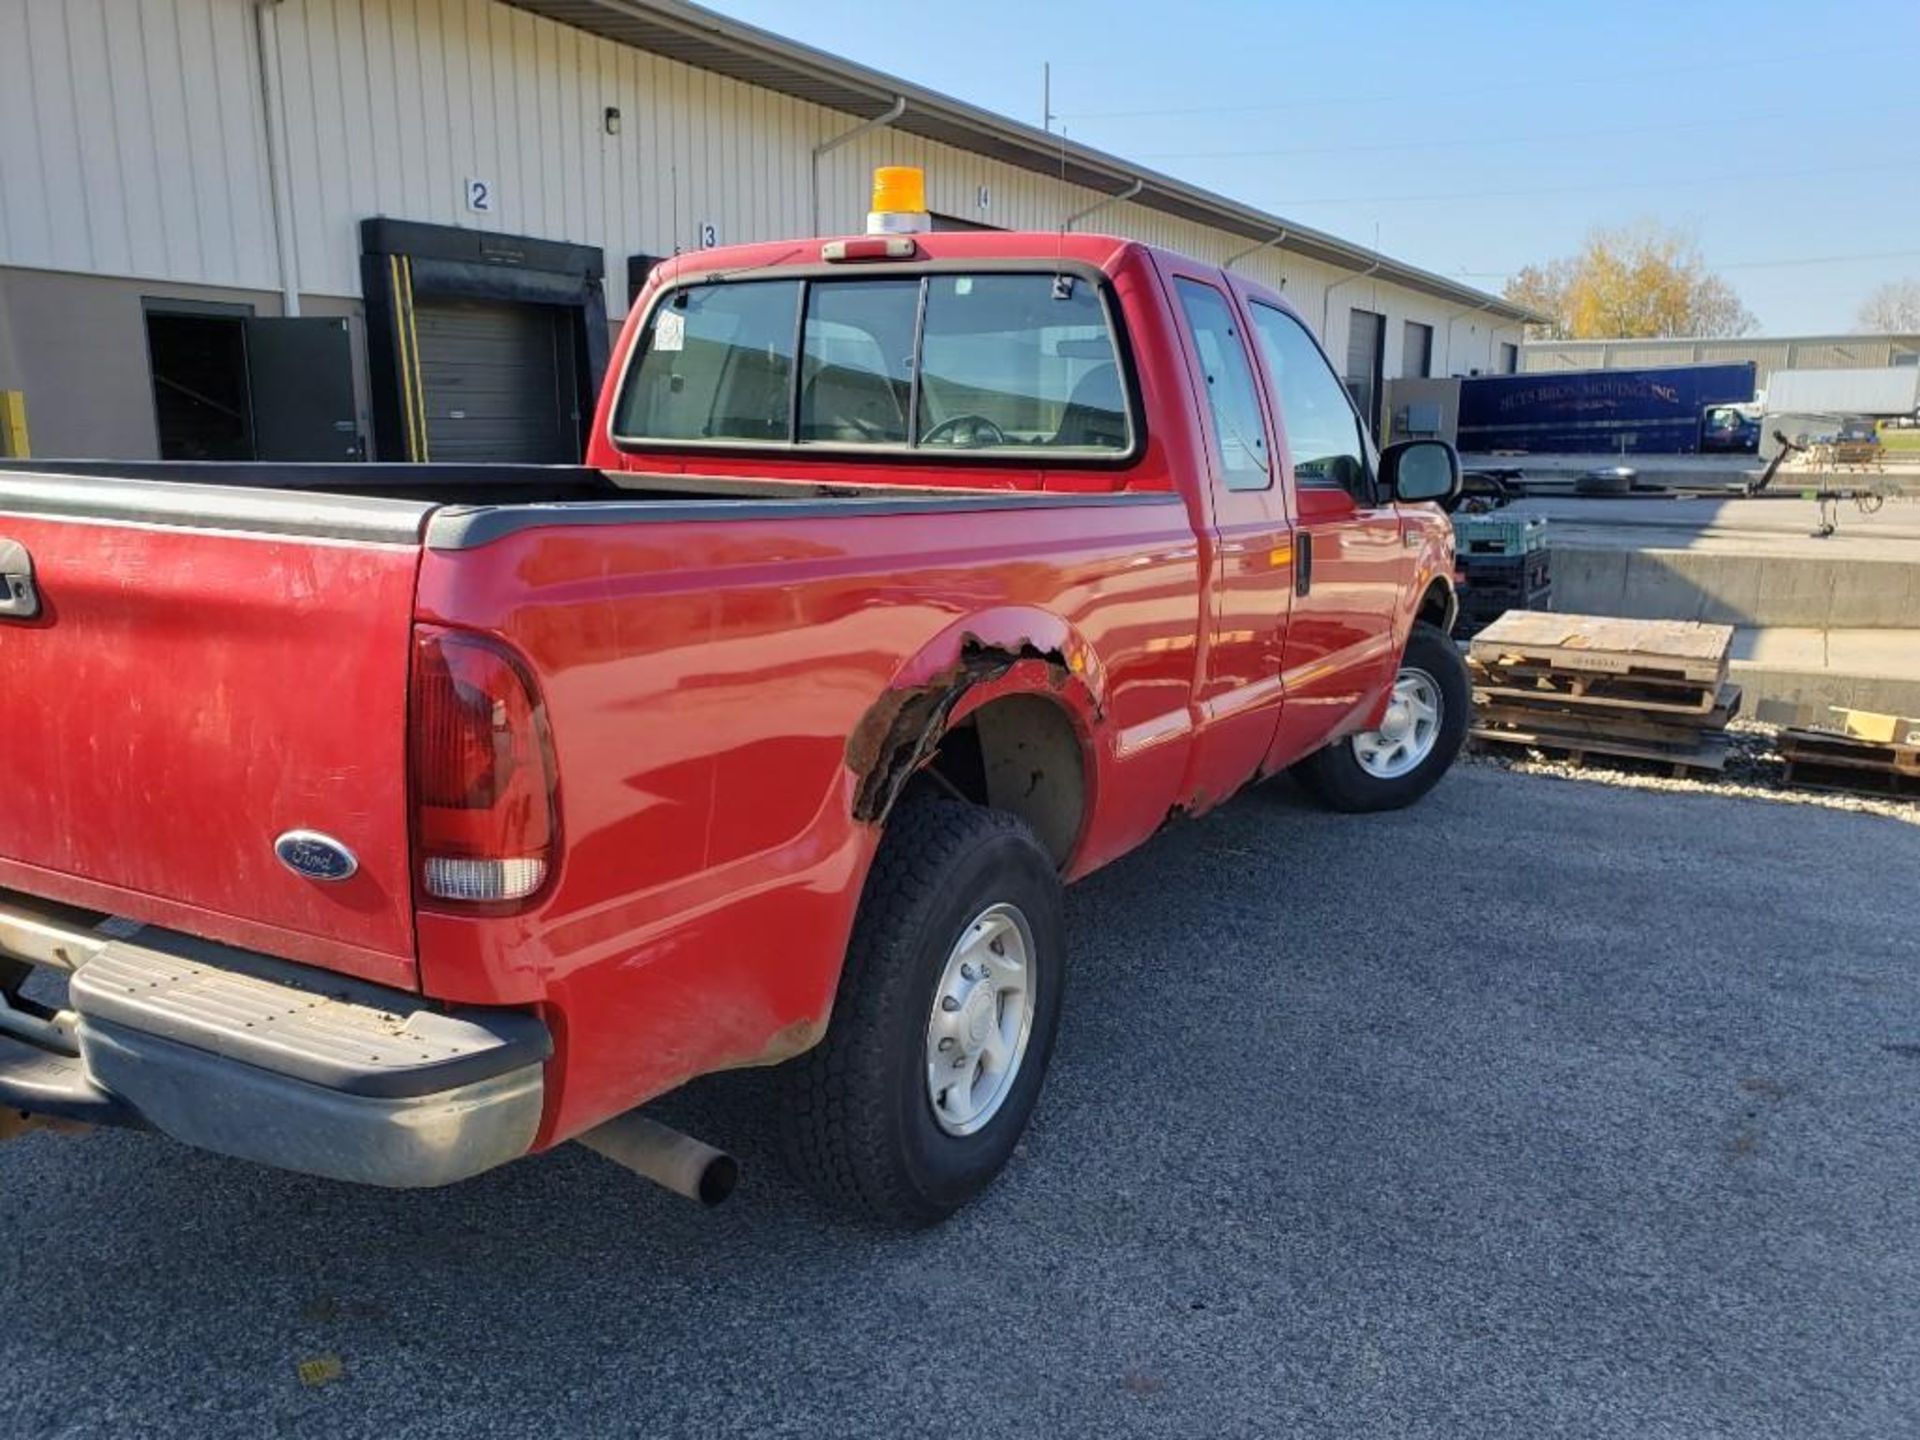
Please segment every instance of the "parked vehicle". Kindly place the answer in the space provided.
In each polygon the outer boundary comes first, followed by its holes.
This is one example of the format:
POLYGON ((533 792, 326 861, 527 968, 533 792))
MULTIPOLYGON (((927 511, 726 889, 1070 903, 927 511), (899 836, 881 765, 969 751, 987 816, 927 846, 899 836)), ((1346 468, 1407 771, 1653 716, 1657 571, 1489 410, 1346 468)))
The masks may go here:
POLYGON ((699 1074, 774 1065, 788 1155, 813 1189, 859 1213, 905 1224, 937 1220, 968 1200, 1005 1164, 1041 1089, 1067 984, 1060 887, 1283 769, 1335 809, 1379 811, 1420 797, 1453 762, 1470 704, 1452 624, 1451 447, 1415 440, 1376 453, 1320 346, 1281 296, 1214 267, 1121 239, 1076 234, 946 233, 777 242, 684 254, 656 269, 613 355, 586 468, 56 466, 0 471, 0 690, 12 698, 0 763, 0 1107, 39 1117, 150 1126, 189 1144, 294 1170, 395 1187, 443 1184, 578 1137, 694 1194, 725 1188, 670 1132, 616 1119, 699 1074), (38 968, 65 974, 65 1001, 34 1003, 22 984, 38 968))
POLYGON ((1704 449, 1738 449, 1748 439, 1744 428, 1736 425, 1729 434, 1736 444, 1721 443, 1729 436, 1708 424, 1721 406, 1748 406, 1754 401, 1756 368, 1752 362, 1671 366, 1636 370, 1610 369, 1470 377, 1460 381, 1457 442, 1465 453, 1692 454, 1704 449))
POLYGON ((1755 453, 1760 443, 1762 412, 1760 405, 1754 402, 1712 405, 1707 407, 1703 425, 1701 448, 1704 453, 1755 453))
POLYGON ((1851 423, 1875 431, 1886 421, 1893 430, 1913 425, 1920 416, 1920 367, 1895 367, 1777 371, 1770 377, 1765 397, 1764 434, 1759 453, 1769 460, 1783 451, 1778 435, 1797 447, 1847 442, 1856 449, 1876 437, 1841 433, 1851 423))

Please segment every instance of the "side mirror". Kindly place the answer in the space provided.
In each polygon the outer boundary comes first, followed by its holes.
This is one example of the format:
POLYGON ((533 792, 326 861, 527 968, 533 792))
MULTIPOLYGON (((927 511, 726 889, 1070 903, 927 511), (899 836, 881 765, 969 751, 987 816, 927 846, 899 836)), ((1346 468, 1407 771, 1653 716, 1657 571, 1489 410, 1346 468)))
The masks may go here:
POLYGON ((1388 494, 1401 503, 1436 502, 1444 507, 1458 497, 1463 482, 1458 454, 1452 445, 1444 441, 1429 439, 1415 439, 1389 445, 1380 454, 1380 475, 1388 494))

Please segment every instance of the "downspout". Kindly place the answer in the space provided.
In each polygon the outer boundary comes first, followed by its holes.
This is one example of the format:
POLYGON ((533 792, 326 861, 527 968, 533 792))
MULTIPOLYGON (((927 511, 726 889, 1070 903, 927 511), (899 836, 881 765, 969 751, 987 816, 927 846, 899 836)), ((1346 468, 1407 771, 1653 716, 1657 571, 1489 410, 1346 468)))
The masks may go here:
POLYGON ((1320 338, 1323 345, 1326 343, 1330 313, 1330 299, 1333 291, 1341 286, 1364 279, 1378 271, 1384 263, 1384 257, 1376 257, 1375 261, 1365 270, 1328 285, 1323 292, 1323 312, 1320 338))
POLYGON ((1223 271, 1230 271, 1236 263, 1260 251, 1282 245, 1290 232, 1283 227, 1273 236, 1234 253, 1224 260, 1221 267, 1223 271))
POLYGON ((820 205, 820 163, 822 156, 874 130, 889 127, 905 113, 907 102, 905 96, 896 96, 888 110, 816 145, 811 153, 810 202, 811 233, 818 236, 821 232, 820 205))
POLYGON ((1066 217, 1061 226, 1062 231, 1071 231, 1077 223, 1111 206, 1131 200, 1141 193, 1145 185, 1144 179, 1135 179, 1126 190, 1112 195, 1105 196, 1091 205, 1066 217))
POLYGON ((265 133, 271 216, 275 237, 283 316, 293 319, 301 314, 285 126, 280 97, 280 56, 277 28, 277 10, 282 0, 256 0, 255 11, 257 48, 260 67, 260 92, 265 133))

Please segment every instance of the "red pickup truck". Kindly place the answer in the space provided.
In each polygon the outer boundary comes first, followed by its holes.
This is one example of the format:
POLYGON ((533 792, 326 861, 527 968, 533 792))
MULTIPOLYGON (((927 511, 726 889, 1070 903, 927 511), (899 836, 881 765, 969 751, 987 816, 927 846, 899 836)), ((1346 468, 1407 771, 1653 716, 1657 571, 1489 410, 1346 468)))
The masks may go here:
POLYGON ((647 1172, 659 1131, 610 1131, 634 1108, 709 1071, 775 1065, 788 1155, 812 1188, 861 1214, 911 1224, 947 1215, 997 1174, 1027 1121, 1047 1067, 1066 982, 1060 887, 1281 769, 1340 810, 1403 806, 1436 783, 1461 744, 1470 695, 1451 641, 1450 447, 1422 440, 1376 450, 1316 341, 1282 296, 1217 268, 1126 240, 1077 234, 933 234, 755 244, 681 256, 655 271, 613 355, 585 467, 171 467, 44 462, 0 473, 0 1115, 142 1126, 215 1151, 319 1175, 392 1186, 442 1184, 585 1135, 647 1172))

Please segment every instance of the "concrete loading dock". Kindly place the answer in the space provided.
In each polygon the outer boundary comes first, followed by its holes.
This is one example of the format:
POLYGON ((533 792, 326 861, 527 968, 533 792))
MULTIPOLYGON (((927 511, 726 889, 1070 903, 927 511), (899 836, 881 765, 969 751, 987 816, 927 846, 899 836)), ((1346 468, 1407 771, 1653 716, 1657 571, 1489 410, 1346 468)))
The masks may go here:
POLYGON ((1555 611, 1724 623, 1735 626, 1734 679, 1745 687, 1748 715, 1779 724, 1819 718, 1830 705, 1905 714, 1920 713, 1920 504, 1894 498, 1871 516, 1842 501, 1835 535, 1814 539, 1820 506, 1798 498, 1597 500, 1570 497, 1521 499, 1503 513, 1548 517, 1552 554, 1555 611))

